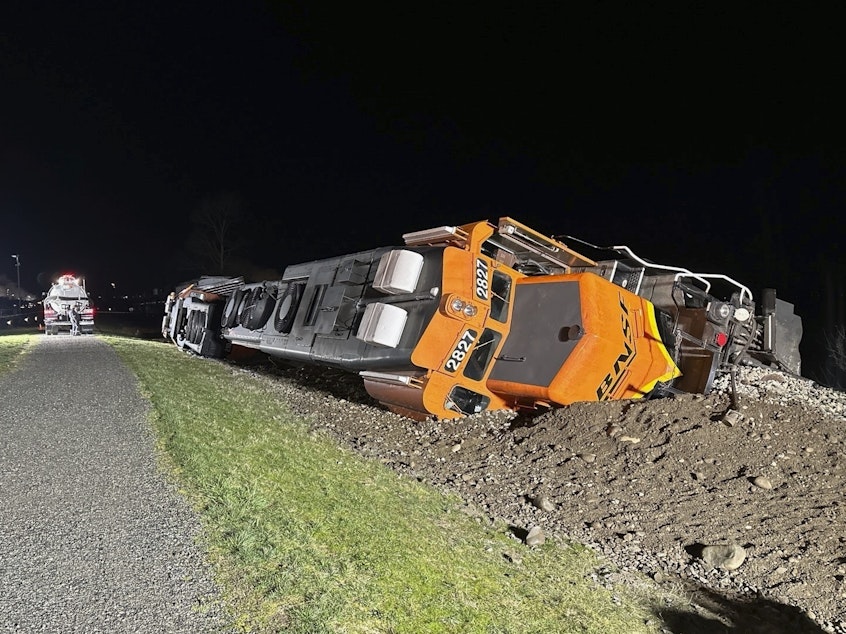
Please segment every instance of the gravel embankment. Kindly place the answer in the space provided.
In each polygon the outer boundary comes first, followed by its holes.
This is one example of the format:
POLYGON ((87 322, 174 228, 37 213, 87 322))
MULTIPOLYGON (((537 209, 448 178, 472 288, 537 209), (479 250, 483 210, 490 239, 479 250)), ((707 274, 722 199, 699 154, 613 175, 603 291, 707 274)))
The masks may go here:
POLYGON ((156 465, 154 441, 146 419, 147 405, 138 392, 136 380, 107 344, 94 337, 44 336, 13 372, 0 378, 0 632, 204 633, 225 631, 226 619, 212 578, 196 540, 200 527, 196 516, 156 465))
POLYGON ((492 411, 452 421, 413 422, 373 404, 357 376, 272 363, 245 369, 259 377, 274 376, 265 382, 293 411, 309 420, 314 430, 326 432, 354 451, 463 499, 469 510, 525 530, 538 525, 548 536, 583 542, 610 564, 595 575, 597 582, 642 584, 649 577, 660 587, 689 598, 661 606, 658 615, 667 632, 690 634, 846 634, 846 533, 843 528, 843 503, 846 393, 763 368, 742 368, 737 377, 738 416, 729 418, 728 379, 721 378, 712 394, 628 402, 578 403, 535 415, 492 411), (701 547, 731 543, 743 546, 746 557, 739 569, 727 569, 704 562, 701 547))

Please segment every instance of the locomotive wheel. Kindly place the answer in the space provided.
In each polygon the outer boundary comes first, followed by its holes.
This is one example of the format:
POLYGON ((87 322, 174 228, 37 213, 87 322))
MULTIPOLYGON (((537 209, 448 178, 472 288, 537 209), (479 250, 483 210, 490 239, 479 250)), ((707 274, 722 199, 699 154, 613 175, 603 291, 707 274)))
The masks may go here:
POLYGON ((243 294, 243 290, 238 289, 228 297, 224 309, 222 319, 222 326, 228 328, 235 325, 238 314, 238 310, 243 294))
POLYGON ((194 327, 194 334, 193 343, 200 344, 205 331, 206 326, 207 314, 197 310, 194 327))
POLYGON ((276 302, 276 298, 264 288, 255 289, 259 291, 252 310, 244 325, 247 329, 255 330, 264 326, 268 320, 272 312, 276 302))
POLYGON ((287 334, 291 331, 296 313, 297 308, 303 292, 304 285, 300 284, 290 284, 280 298, 274 324, 276 330, 280 333, 287 334))
POLYGON ((243 317, 247 316, 245 314, 250 304, 250 297, 253 291, 244 289, 240 293, 239 299, 237 304, 235 317, 233 325, 241 325, 243 317))
POLYGON ((192 311, 189 315, 188 324, 186 331, 188 341, 192 343, 197 343, 197 336, 199 328, 199 322, 202 315, 199 311, 192 311))
POLYGON ((239 321, 240 325, 246 328, 249 328, 249 324, 255 311, 255 307, 258 300, 263 289, 262 287, 257 287, 246 293, 241 309, 239 312, 239 321))

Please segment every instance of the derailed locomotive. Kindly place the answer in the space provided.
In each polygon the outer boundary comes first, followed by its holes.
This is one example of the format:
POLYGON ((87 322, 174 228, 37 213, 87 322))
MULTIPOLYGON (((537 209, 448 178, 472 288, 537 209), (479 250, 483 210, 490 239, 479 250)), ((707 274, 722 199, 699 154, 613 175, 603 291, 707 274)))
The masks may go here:
POLYGON ((801 318, 769 288, 757 305, 749 288, 722 274, 705 274, 645 261, 625 246, 600 248, 585 244, 579 250, 596 252, 593 259, 555 238, 548 237, 506 216, 494 224, 485 220, 459 226, 445 226, 404 234, 402 244, 288 266, 280 279, 247 284, 240 278, 205 277, 169 295, 162 324, 162 335, 184 349, 202 356, 222 358, 238 345, 297 363, 333 367, 360 374, 368 393, 391 411, 413 418, 457 418, 492 409, 532 410, 561 406, 580 401, 630 399, 679 393, 709 393, 717 375, 741 364, 763 365, 800 375, 801 318))

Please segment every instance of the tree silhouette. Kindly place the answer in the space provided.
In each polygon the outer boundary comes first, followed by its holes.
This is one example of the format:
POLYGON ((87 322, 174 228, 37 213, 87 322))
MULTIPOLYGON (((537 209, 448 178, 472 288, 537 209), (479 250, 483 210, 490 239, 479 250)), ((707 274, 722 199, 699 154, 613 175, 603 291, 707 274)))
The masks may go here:
POLYGON ((208 273, 221 274, 232 273, 233 258, 245 244, 244 236, 248 233, 242 230, 247 223, 248 218, 244 208, 243 201, 239 195, 231 192, 225 192, 203 199, 191 215, 192 228, 189 235, 187 247, 198 268, 208 273))

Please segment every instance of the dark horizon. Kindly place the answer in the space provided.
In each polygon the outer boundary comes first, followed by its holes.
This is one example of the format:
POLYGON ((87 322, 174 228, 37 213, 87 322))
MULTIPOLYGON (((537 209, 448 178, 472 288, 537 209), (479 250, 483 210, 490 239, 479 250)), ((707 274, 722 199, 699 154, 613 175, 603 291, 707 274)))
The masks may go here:
POLYGON ((822 333, 846 321, 846 256, 839 247, 836 218, 846 202, 846 149, 841 108, 838 22, 824 12, 683 6, 522 7, 518 13, 505 5, 474 7, 322 7, 307 3, 251 1, 193 8, 170 3, 8 4, 0 10, 0 76, 6 89, 0 104, 0 259, 0 276, 16 280, 15 254, 19 255, 22 287, 39 296, 58 273, 82 274, 94 291, 115 285, 129 294, 171 288, 203 270, 190 258, 191 214, 206 200, 236 195, 249 219, 234 234, 251 269, 271 274, 287 265, 399 242, 404 232, 510 216, 548 235, 567 234, 601 246, 624 244, 651 261, 732 276, 754 290, 774 286, 782 298, 795 303, 817 356, 823 354, 822 333))

